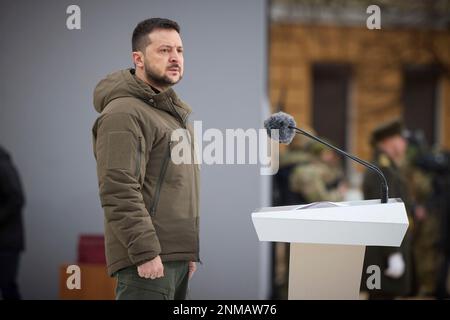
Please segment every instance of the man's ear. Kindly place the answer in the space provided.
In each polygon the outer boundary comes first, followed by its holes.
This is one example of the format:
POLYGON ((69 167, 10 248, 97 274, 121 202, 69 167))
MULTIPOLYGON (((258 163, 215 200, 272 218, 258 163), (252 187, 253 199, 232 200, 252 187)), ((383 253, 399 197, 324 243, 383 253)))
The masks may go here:
POLYGON ((144 68, 144 54, 140 51, 135 51, 133 52, 132 53, 132 58, 134 63, 137 69, 138 68, 144 68))

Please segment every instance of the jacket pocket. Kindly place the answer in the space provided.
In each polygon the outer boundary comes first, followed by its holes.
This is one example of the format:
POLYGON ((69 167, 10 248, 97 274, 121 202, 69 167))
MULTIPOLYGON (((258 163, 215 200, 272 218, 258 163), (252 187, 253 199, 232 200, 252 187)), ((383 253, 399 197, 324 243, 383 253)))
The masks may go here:
POLYGON ((155 216, 156 211, 158 204, 160 196, 161 189, 162 187, 169 162, 171 154, 171 147, 172 141, 170 141, 167 148, 163 161, 160 173, 157 181, 154 195, 150 209, 150 214, 151 216, 155 216))

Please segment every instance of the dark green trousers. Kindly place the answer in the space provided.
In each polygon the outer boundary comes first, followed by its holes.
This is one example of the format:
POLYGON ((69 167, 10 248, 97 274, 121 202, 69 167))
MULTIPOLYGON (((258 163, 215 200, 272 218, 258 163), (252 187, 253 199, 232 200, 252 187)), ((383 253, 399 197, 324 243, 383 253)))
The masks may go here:
POLYGON ((138 274, 136 265, 118 271, 115 275, 117 279, 116 294, 116 300, 185 300, 188 292, 188 261, 174 261, 172 262, 164 262, 164 277, 152 280, 152 279, 141 278, 138 274))

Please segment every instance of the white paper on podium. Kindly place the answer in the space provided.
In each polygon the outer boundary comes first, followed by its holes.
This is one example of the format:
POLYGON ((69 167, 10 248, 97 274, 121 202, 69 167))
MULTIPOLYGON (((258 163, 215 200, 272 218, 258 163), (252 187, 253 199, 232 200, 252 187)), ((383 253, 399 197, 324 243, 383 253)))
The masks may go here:
POLYGON ((381 205, 380 200, 369 200, 334 203, 328 202, 294 206, 272 207, 265 207, 252 214, 252 219, 260 241, 329 244, 377 246, 391 246, 396 247, 400 246, 408 226, 408 220, 404 203, 399 199, 389 199, 388 203, 381 205))
POLYGON ((339 203, 340 202, 332 202, 325 201, 321 202, 316 202, 304 205, 301 205, 295 208, 295 210, 313 209, 318 208, 337 207, 343 207, 348 206, 348 204, 343 202, 339 203))

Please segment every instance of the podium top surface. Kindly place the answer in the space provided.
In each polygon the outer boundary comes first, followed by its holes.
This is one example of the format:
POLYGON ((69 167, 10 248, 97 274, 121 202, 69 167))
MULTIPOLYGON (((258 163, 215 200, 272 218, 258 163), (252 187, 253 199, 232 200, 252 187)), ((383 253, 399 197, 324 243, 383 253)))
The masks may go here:
POLYGON ((356 222, 391 223, 403 223, 407 222, 407 217, 405 214, 404 204, 401 199, 389 199, 388 203, 382 204, 380 200, 367 200, 343 202, 321 202, 299 205, 271 207, 264 207, 253 213, 252 217, 274 218, 281 219, 318 220, 349 222, 355 221, 356 222))
POLYGON ((343 202, 336 203, 324 202, 302 205, 274 207, 264 207, 252 213, 252 219, 260 241, 337 244, 360 245, 399 246, 400 245, 408 227, 408 219, 404 203, 399 199, 389 199, 388 203, 382 204, 380 200, 370 200, 343 202))

